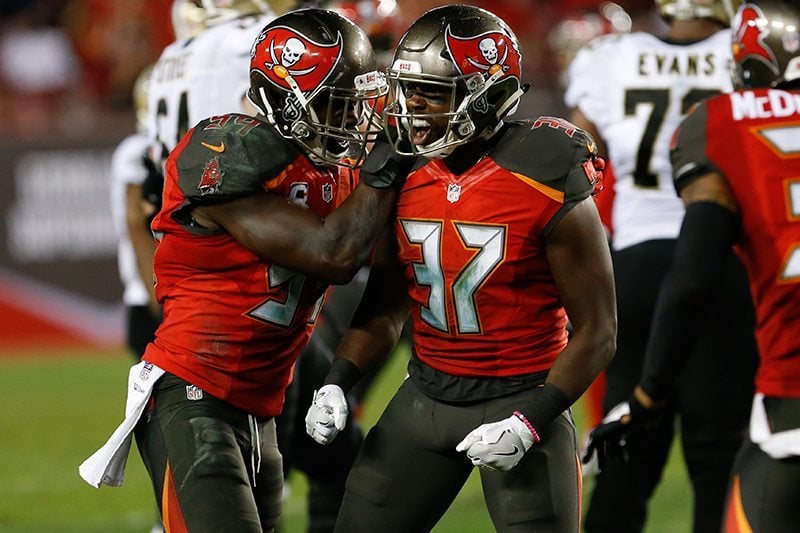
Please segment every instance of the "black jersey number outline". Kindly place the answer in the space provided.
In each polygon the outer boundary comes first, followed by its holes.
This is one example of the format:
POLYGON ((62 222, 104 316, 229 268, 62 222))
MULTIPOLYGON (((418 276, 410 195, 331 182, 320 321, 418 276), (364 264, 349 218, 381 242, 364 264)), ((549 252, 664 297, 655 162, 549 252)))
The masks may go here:
MULTIPOLYGON (((639 104, 650 104, 651 110, 637 150, 635 167, 633 174, 634 184, 641 187, 655 188, 659 187, 657 175, 650 170, 653 148, 666 116, 670 100, 670 89, 656 89, 629 89, 625 91, 624 111, 626 116, 635 115, 639 104)), ((688 91, 681 100, 681 115, 685 116, 694 105, 722 91, 711 89, 701 89, 693 88, 688 91)))
POLYGON ((189 128, 188 95, 188 91, 181 91, 178 101, 177 126, 177 136, 170 143, 168 139, 164 139, 159 127, 161 120, 169 117, 167 99, 162 97, 157 103, 156 116, 156 138, 161 145, 165 159, 168 152, 168 146, 176 146, 187 132, 189 128))

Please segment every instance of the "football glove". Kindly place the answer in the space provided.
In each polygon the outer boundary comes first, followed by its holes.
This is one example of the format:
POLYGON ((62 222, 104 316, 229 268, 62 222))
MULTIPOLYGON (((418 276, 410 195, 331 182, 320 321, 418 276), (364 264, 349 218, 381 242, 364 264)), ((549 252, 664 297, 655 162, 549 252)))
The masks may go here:
POLYGON ((375 188, 381 188, 402 187, 408 175, 411 171, 417 159, 416 157, 397 154, 392 146, 383 135, 374 144, 359 171, 359 180, 375 188))
POLYGON ((603 470, 608 456, 615 452, 619 452, 624 462, 628 460, 627 449, 628 439, 634 434, 646 431, 652 427, 657 422, 661 415, 666 402, 653 402, 646 393, 637 387, 636 391, 632 393, 628 400, 617 405, 609 412, 599 425, 590 432, 587 446, 581 461, 585 464, 590 462, 594 453, 596 453, 599 469, 603 470), (637 392, 647 398, 651 407, 646 407, 638 398, 637 392))
POLYGON ((465 452, 473 465, 497 471, 507 471, 516 466, 533 444, 539 441, 538 435, 529 428, 528 424, 515 414, 507 418, 497 422, 481 425, 469 433, 456 447, 457 452, 465 452))
POLYGON ((327 445, 335 438, 339 431, 345 428, 347 416, 349 411, 347 401, 343 391, 338 385, 329 384, 322 387, 314 393, 313 401, 305 417, 306 431, 317 443, 327 445))

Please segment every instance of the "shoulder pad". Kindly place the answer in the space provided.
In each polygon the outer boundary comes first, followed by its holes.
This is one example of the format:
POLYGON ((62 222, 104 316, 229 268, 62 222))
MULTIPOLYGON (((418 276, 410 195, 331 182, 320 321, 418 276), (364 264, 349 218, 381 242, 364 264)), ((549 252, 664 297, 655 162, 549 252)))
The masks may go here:
POLYGON ((596 143, 588 133, 562 118, 543 116, 533 120, 514 122, 509 122, 508 127, 501 133, 502 137, 490 154, 497 164, 513 173, 525 176, 548 187, 564 193, 564 203, 572 203, 580 201, 592 194, 594 175, 587 174, 592 170, 591 159, 597 155, 596 143))
POLYGON ((670 157, 673 170, 673 177, 676 190, 680 193, 681 189, 695 178, 714 169, 714 165, 709 161, 706 155, 707 116, 708 110, 707 101, 703 101, 694 107, 673 134, 670 147, 670 157))
POLYGON ((292 144, 283 138, 268 124, 250 116, 238 114, 229 114, 209 118, 198 123, 192 130, 185 146, 177 155, 178 182, 183 193, 187 198, 195 200, 222 200, 250 195, 264 190, 265 184, 274 178, 299 156, 300 151, 292 144))

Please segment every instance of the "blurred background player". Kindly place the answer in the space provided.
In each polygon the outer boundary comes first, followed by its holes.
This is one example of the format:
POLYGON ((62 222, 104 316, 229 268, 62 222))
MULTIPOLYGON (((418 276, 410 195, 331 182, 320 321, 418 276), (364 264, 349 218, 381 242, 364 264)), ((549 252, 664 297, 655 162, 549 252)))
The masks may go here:
POLYGON ((385 68, 390 66, 395 46, 404 29, 403 20, 396 0, 334 0, 321 3, 324 7, 333 10, 352 21, 364 30, 369 36, 375 51, 378 64, 385 68))
MULTIPOLYGON (((148 246, 153 239, 149 227, 151 208, 144 204, 142 186, 149 174, 157 171, 149 156, 149 141, 146 131, 147 105, 147 93, 151 68, 147 68, 139 76, 134 84, 133 98, 136 114, 136 124, 137 132, 123 139, 113 153, 111 165, 110 207, 118 237, 117 263, 123 287, 123 301, 126 317, 126 343, 135 361, 140 360, 148 343, 152 341, 161 319, 161 309, 156 300, 152 281, 143 279, 140 272, 152 273, 152 265, 138 265, 134 242, 139 246, 148 246)), ((151 532, 163 531, 160 519, 158 519, 151 532)))
POLYGON ((390 102, 384 113, 387 134, 398 154, 421 157, 401 192, 397 208, 378 245, 365 294, 326 379, 306 417, 306 430, 316 441, 327 445, 343 427, 347 405, 345 394, 363 373, 392 351, 410 311, 415 345, 406 379, 368 435, 349 476, 336 528, 340 532, 428 531, 438 522, 477 465, 493 526, 500 531, 575 531, 579 528, 580 482, 575 429, 568 409, 612 357, 616 323, 610 258, 604 232, 591 196, 596 180, 594 144, 589 136, 561 118, 546 117, 527 121, 509 121, 528 85, 522 83, 522 58, 516 36, 504 21, 489 11, 458 3, 433 9, 414 22, 402 37, 389 70, 390 102), (567 342, 566 315, 572 319, 573 334, 567 342))
MULTIPOLYGON (((714 94, 731 91, 729 15, 721 1, 657 0, 658 9, 669 26, 664 36, 641 32, 599 38, 580 51, 570 67, 565 103, 574 108, 573 122, 593 134, 603 154, 607 154, 616 177, 612 215, 612 243, 619 316, 617 354, 606 370, 605 414, 631 395, 641 371, 659 288, 671 262, 684 209, 672 188, 669 139, 691 106, 714 94)), ((610 457, 596 479, 585 522, 586 531, 640 532, 644 525, 648 501, 658 483, 674 437, 675 415, 679 415, 684 456, 694 491, 694 531, 719 531, 728 475, 746 427, 757 357, 753 334, 754 316, 744 268, 732 252, 728 255, 723 285, 711 296, 715 311, 703 317, 701 340, 693 347, 697 353, 677 384, 656 430, 631 437, 623 457, 610 457)))
MULTIPOLYGON (((147 94, 147 132, 150 148, 149 156, 158 171, 150 173, 142 188, 146 216, 150 218, 160 209, 163 184, 163 165, 168 155, 188 129, 203 118, 228 112, 256 113, 245 97, 249 85, 249 57, 250 47, 261 29, 275 16, 265 0, 174 0, 171 9, 172 25, 176 40, 163 50, 150 75, 147 94)), ((155 243, 152 238, 148 240, 138 240, 134 243, 138 266, 152 265, 155 243)), ((144 280, 152 279, 152 266, 149 271, 141 271, 144 280)))
MULTIPOLYGON (((618 4, 611 2, 603 2, 595 9, 584 8, 567 13, 548 34, 547 43, 550 49, 554 51, 557 65, 560 90, 565 89, 568 81, 567 72, 570 64, 579 50, 593 40, 604 35, 626 33, 632 30, 632 16, 618 4)), ((613 166, 607 161, 603 174, 603 188, 594 196, 600 217, 609 236, 612 230, 611 213, 613 203, 614 179, 613 166)), ((585 394, 585 426, 592 427, 600 423, 603 417, 602 403, 605 392, 605 376, 602 372, 585 394)), ((588 475, 591 471, 584 467, 583 474, 588 475)))
POLYGON ((155 299, 152 279, 143 279, 140 272, 151 273, 152 265, 138 265, 135 247, 148 247, 153 239, 149 229, 149 217, 143 202, 142 186, 150 172, 157 171, 149 158, 149 141, 146 131, 147 105, 147 89, 151 67, 141 73, 134 86, 133 98, 135 107, 137 132, 125 138, 117 147, 112 157, 111 176, 111 209, 119 239, 117 259, 120 278, 123 284, 123 301, 126 311, 126 339, 132 355, 137 362, 143 354, 146 346, 153 338, 161 318, 160 308, 155 299))
MULTIPOLYGON (((714 97, 700 104, 680 126, 671 152, 676 188, 687 208, 676 247, 676 256, 660 294, 643 374, 626 407, 630 414, 595 431, 596 445, 607 448, 629 441, 631 432, 647 430, 647 421, 657 416, 681 370, 695 353, 692 347, 701 341, 703 316, 713 311, 707 303, 725 275, 724 266, 731 247, 735 245, 747 268, 756 306, 760 364, 756 379, 749 434, 738 454, 729 486, 723 530, 730 533, 796 531, 800 497, 795 489, 800 481, 800 334, 800 182, 800 7, 796 1, 758 0, 742 4, 733 22, 734 77, 735 94, 714 97)), ((721 364, 733 363, 734 352, 720 358, 721 364)))
POLYGON ((560 82, 566 88, 568 81, 568 68, 577 53, 586 45, 597 38, 605 35, 627 33, 631 31, 632 25, 631 15, 619 4, 612 2, 603 2, 594 10, 583 9, 563 16, 547 36, 547 44, 555 52, 560 82))

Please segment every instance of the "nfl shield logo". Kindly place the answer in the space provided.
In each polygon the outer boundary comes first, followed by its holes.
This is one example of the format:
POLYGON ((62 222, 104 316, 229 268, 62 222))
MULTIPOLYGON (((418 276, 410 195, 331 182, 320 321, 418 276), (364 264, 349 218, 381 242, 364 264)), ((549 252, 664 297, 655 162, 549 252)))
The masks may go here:
POLYGON ((192 401, 199 400, 203 399, 203 390, 193 385, 186 385, 186 393, 187 399, 192 401))
POLYGON ((461 192, 461 186, 457 184, 449 184, 447 190, 447 199, 449 202, 454 203, 459 200, 461 192))
POLYGON ((322 198, 326 203, 330 203, 333 199, 333 188, 332 184, 323 184, 322 189, 322 198))

